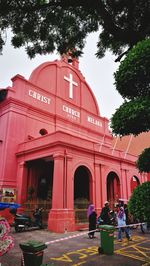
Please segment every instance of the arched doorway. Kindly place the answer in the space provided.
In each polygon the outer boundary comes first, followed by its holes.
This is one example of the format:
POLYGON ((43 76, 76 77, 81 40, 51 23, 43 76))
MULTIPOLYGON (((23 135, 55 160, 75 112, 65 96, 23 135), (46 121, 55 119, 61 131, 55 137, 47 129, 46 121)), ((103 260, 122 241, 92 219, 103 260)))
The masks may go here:
POLYGON ((27 183, 26 202, 24 203, 25 209, 26 207, 26 212, 33 212, 35 206, 41 208, 43 208, 43 214, 44 222, 47 223, 48 214, 50 209, 51 209, 52 199, 53 178, 53 174, 54 164, 53 158, 49 157, 38 159, 37 159, 29 161, 26 162, 27 174, 27 183))
POLYGON ((133 191, 140 183, 139 179, 135 176, 134 175, 131 179, 131 184, 130 182, 131 186, 131 192, 133 192, 133 191))
POLYGON ((117 202, 120 197, 120 182, 119 178, 115 172, 110 172, 107 177, 107 199, 110 203, 110 207, 113 208, 115 202, 117 202))
POLYGON ((87 222, 87 217, 86 213, 87 211, 87 207, 90 201, 92 196, 91 193, 91 185, 90 187, 91 174, 88 168, 84 166, 79 166, 76 170, 74 176, 74 203, 75 215, 75 219, 76 223, 82 223, 87 222))

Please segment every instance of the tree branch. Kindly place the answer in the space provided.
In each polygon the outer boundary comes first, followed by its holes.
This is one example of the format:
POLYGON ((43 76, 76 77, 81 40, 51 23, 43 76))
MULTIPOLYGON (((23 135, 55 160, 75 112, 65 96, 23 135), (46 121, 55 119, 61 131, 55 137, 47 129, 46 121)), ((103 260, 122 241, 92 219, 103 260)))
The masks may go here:
POLYGON ((132 48, 131 46, 129 49, 124 52, 115 59, 115 62, 120 62, 121 58, 129 52, 132 48))

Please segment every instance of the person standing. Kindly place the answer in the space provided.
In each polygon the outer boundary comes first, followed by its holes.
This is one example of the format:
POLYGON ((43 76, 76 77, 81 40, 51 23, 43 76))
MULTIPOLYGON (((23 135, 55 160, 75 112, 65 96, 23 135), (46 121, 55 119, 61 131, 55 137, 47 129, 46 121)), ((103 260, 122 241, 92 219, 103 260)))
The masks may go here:
POLYGON ((118 241, 122 241, 122 229, 124 229, 127 239, 130 240, 130 238, 128 230, 126 226, 126 217, 125 212, 123 207, 121 206, 119 209, 117 216, 118 233, 118 241))
MULTIPOLYGON (((126 217, 126 225, 129 225, 130 225, 131 221, 130 215, 127 204, 124 204, 124 209, 126 217)), ((129 226, 127 228, 128 233, 130 237, 130 241, 131 239, 131 231, 129 226)))
POLYGON ((96 230, 96 226, 97 216, 94 205, 92 204, 90 204, 87 211, 87 215, 89 223, 89 234, 88 234, 90 239, 94 238, 94 235, 95 231, 93 230, 96 230))
POLYGON ((35 211, 34 209, 33 215, 35 219, 35 226, 37 226, 42 229, 43 225, 42 224, 42 208, 38 208, 36 205, 35 211))
POLYGON ((104 206, 102 209, 100 216, 100 217, 103 222, 103 224, 105 224, 110 225, 111 223, 111 217, 110 213, 109 202, 107 201, 105 201, 104 206))

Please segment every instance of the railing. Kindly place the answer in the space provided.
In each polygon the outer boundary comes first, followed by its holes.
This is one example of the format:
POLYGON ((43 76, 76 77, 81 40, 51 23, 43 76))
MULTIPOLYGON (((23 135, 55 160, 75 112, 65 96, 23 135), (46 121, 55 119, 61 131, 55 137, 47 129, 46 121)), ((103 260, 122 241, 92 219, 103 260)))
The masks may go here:
POLYGON ((75 214, 75 222, 78 223, 87 223, 88 219, 87 218, 87 211, 88 201, 85 199, 77 199, 79 200, 75 200, 74 206, 75 214))
POLYGON ((87 209, 75 209, 75 223, 87 223, 88 219, 87 221, 87 209))
POLYGON ((49 210, 51 209, 52 203, 50 199, 50 201, 35 199, 33 200, 28 201, 23 204, 22 203, 22 207, 25 209, 25 213, 30 216, 32 217, 33 213, 33 212, 35 209, 36 208, 42 208, 43 210, 42 212, 43 222, 46 226, 47 224, 49 210))
POLYGON ((50 199, 49 201, 45 200, 34 199, 29 201, 28 201, 23 204, 22 206, 26 208, 27 209, 33 210, 38 207, 39 208, 47 209, 51 209, 52 203, 50 199))
MULTIPOLYGON (((36 208, 43 208, 43 220, 44 224, 47 224, 49 210, 50 210, 52 206, 52 202, 50 199, 49 201, 45 200, 34 199, 29 201, 28 201, 23 204, 22 206, 25 210, 25 213, 30 216, 32 217, 33 213, 33 212, 35 209, 36 208)), ((87 208, 88 204, 87 201, 82 201, 76 201, 74 206, 75 216, 75 223, 87 223, 88 219, 87 218, 87 208)))

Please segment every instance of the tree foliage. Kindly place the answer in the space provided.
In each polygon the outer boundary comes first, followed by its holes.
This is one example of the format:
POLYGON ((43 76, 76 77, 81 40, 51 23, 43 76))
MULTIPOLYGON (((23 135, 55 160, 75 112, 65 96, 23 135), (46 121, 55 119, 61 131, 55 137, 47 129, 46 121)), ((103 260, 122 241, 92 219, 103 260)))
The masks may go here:
POLYGON ((146 132, 150 130, 150 97, 140 97, 138 98, 130 101, 126 101, 117 109, 115 113, 112 117, 111 120, 111 124, 112 132, 113 134, 117 134, 121 136, 123 136, 131 134, 137 135, 142 132, 146 132))
POLYGON ((116 88, 123 98, 132 99, 143 96, 149 96, 150 98, 150 39, 146 39, 138 43, 129 51, 127 56, 126 57, 120 64, 119 68, 114 75, 115 77, 115 84, 116 88))
MULTIPOLYGON (((120 64, 119 68, 114 75, 116 88, 125 100, 123 104, 118 108, 114 114, 111 119, 111 126, 113 134, 123 136, 131 134, 137 135, 142 132, 146 132, 150 130, 150 39, 147 39, 137 43, 128 53, 125 58, 120 64)), ((144 150, 141 156, 140 155, 136 164, 140 171, 145 172, 150 172, 150 169, 147 164, 150 162, 150 149, 144 150)))
POLYGON ((150 2, 143 0, 136 1, 134 0, 113 0, 115 1, 107 0, 40 0, 19 0, 15 1, 5 0, 0 0, 0 50, 2 51, 5 42, 7 29, 10 28, 13 35, 12 40, 12 44, 16 49, 24 45, 28 54, 31 59, 37 54, 53 53, 56 49, 60 54, 65 53, 70 49, 76 48, 74 55, 77 56, 81 55, 85 42, 86 37, 89 33, 100 30, 99 38, 97 44, 97 56, 100 58, 104 56, 107 49, 110 49, 115 55, 119 56, 127 50, 133 47, 137 42, 146 38, 150 35, 149 19, 150 15, 150 2))
POLYGON ((140 172, 150 172, 150 148, 148 148, 144 149, 144 150, 138 158, 137 162, 136 163, 137 166, 140 172))
POLYGON ((5 0, 0 0, 0 53, 2 51, 7 39, 7 30, 11 28, 12 36, 12 45, 17 48, 24 46, 29 57, 32 58, 39 54, 53 53, 56 49, 61 54, 66 53, 71 49, 73 56, 77 57, 81 55, 85 44, 87 35, 95 31, 99 31, 99 36, 97 44, 97 57, 102 58, 108 49, 117 56, 116 61, 120 61, 123 55, 127 55, 125 61, 122 62, 118 71, 115 75, 116 79, 116 87, 125 100, 132 100, 124 103, 117 111, 112 120, 113 133, 124 135, 132 133, 137 134, 143 131, 149 130, 149 103, 150 91, 149 87, 150 53, 149 41, 150 33, 150 1, 140 0, 74 0, 19 0, 15 1, 5 0), (148 40, 143 43, 136 45, 139 41, 148 40))
POLYGON ((141 185, 137 186, 134 190, 131 196, 128 204, 131 215, 132 213, 134 217, 142 222, 145 221, 149 223, 150 223, 150 187, 150 182, 146 182, 141 185))

